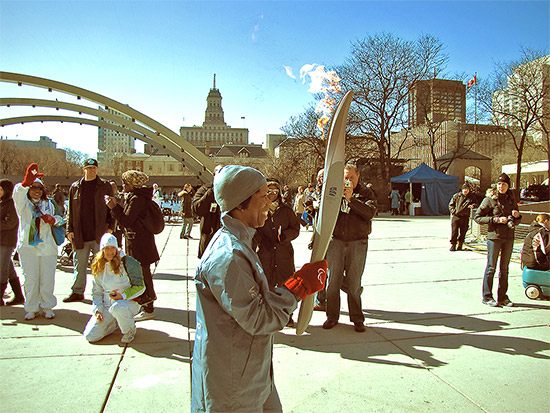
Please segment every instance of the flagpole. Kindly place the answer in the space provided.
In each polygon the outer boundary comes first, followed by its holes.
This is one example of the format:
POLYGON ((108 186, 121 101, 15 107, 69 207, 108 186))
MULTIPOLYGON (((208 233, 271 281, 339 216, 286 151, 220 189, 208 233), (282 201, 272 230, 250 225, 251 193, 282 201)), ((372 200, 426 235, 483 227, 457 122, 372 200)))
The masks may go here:
POLYGON ((477 72, 475 72, 474 79, 474 85, 475 89, 474 90, 474 122, 474 145, 476 144, 477 140, 477 72))

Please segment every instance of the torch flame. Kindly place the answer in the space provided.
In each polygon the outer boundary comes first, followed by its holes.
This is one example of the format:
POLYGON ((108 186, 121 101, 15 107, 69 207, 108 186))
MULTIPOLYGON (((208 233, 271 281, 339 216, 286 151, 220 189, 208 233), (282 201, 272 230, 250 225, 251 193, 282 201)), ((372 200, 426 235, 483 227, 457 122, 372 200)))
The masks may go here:
MULTIPOLYGON (((325 136, 325 125, 329 122, 330 116, 337 102, 332 96, 337 93, 342 94, 341 88, 339 83, 341 79, 335 71, 325 71, 325 66, 314 63, 312 64, 304 64, 300 70, 300 77, 302 80, 302 84, 305 84, 309 75, 311 82, 309 86, 308 92, 313 93, 321 93, 325 95, 319 102, 314 112, 321 115, 317 122, 317 126, 322 134, 323 139, 325 136)), ((285 66, 285 70, 290 77, 296 79, 290 67, 285 66)))

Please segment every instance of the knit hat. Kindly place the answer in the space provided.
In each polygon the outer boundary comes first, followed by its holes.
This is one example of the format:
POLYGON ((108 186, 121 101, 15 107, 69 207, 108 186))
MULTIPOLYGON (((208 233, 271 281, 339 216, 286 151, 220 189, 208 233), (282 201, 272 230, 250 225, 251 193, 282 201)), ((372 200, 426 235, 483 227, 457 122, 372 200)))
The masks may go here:
POLYGON ((128 170, 122 174, 122 180, 127 183, 130 184, 135 187, 138 188, 142 187, 148 181, 149 177, 148 175, 143 172, 135 170, 128 170))
POLYGON ((469 184, 466 182, 462 185, 462 189, 471 189, 469 184))
POLYGON ((109 246, 113 246, 117 248, 118 250, 118 243, 116 237, 109 233, 105 233, 101 238, 100 243, 100 250, 102 250, 106 247, 109 246))
POLYGON ((82 166, 85 168, 91 166, 99 167, 98 166, 98 161, 92 158, 89 158, 84 161, 82 166))
POLYGON ((236 165, 229 165, 223 167, 215 174, 213 187, 215 199, 219 206, 222 212, 227 212, 232 210, 259 190, 266 182, 265 176, 255 169, 248 167, 236 165))
POLYGON ((508 184, 509 187, 511 185, 511 181, 509 176, 505 173, 503 173, 498 177, 497 182, 504 182, 508 184))

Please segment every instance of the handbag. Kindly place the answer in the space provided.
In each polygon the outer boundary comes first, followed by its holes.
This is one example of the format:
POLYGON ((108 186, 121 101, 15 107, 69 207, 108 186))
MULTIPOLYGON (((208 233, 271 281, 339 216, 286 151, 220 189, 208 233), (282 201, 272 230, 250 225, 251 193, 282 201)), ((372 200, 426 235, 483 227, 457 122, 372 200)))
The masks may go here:
POLYGON ((52 235, 55 241, 56 245, 60 246, 61 245, 65 242, 65 228, 62 226, 56 226, 52 225, 51 227, 52 235))

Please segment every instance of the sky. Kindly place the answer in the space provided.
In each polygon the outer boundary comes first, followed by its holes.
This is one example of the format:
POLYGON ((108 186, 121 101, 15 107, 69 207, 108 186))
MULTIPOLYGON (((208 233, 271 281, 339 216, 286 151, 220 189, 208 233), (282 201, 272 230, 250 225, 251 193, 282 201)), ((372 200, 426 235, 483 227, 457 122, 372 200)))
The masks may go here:
MULTIPOLYGON (((47 78, 87 89, 128 105, 179 133, 180 126, 202 125, 206 105, 206 98, 216 76, 216 86, 221 92, 226 124, 236 128, 247 127, 251 143, 265 143, 265 134, 277 134, 292 116, 297 116, 315 100, 307 84, 288 76, 284 67, 289 65, 296 74, 304 64, 341 65, 350 55, 352 42, 387 31, 406 40, 414 40, 424 34, 435 36, 442 42, 449 57, 447 73, 464 73, 482 78, 489 75, 497 62, 506 62, 519 58, 521 46, 548 51, 550 40, 550 1, 332 1, 328 0, 276 1, 185 1, 85 1, 0 1, 0 70, 47 78)), ((97 128, 63 123, 38 123, 2 127, 0 133, 3 138, 37 140, 42 135, 48 136, 62 148, 69 148, 93 155, 97 153, 97 128)), ((31 97, 98 106, 93 103, 84 103, 69 95, 48 92, 38 88, 0 82, 0 97, 31 97)), ((0 107, 0 118, 29 115, 52 114, 48 109, 34 108, 0 107)), ((143 144, 136 144, 139 152, 143 144)))

